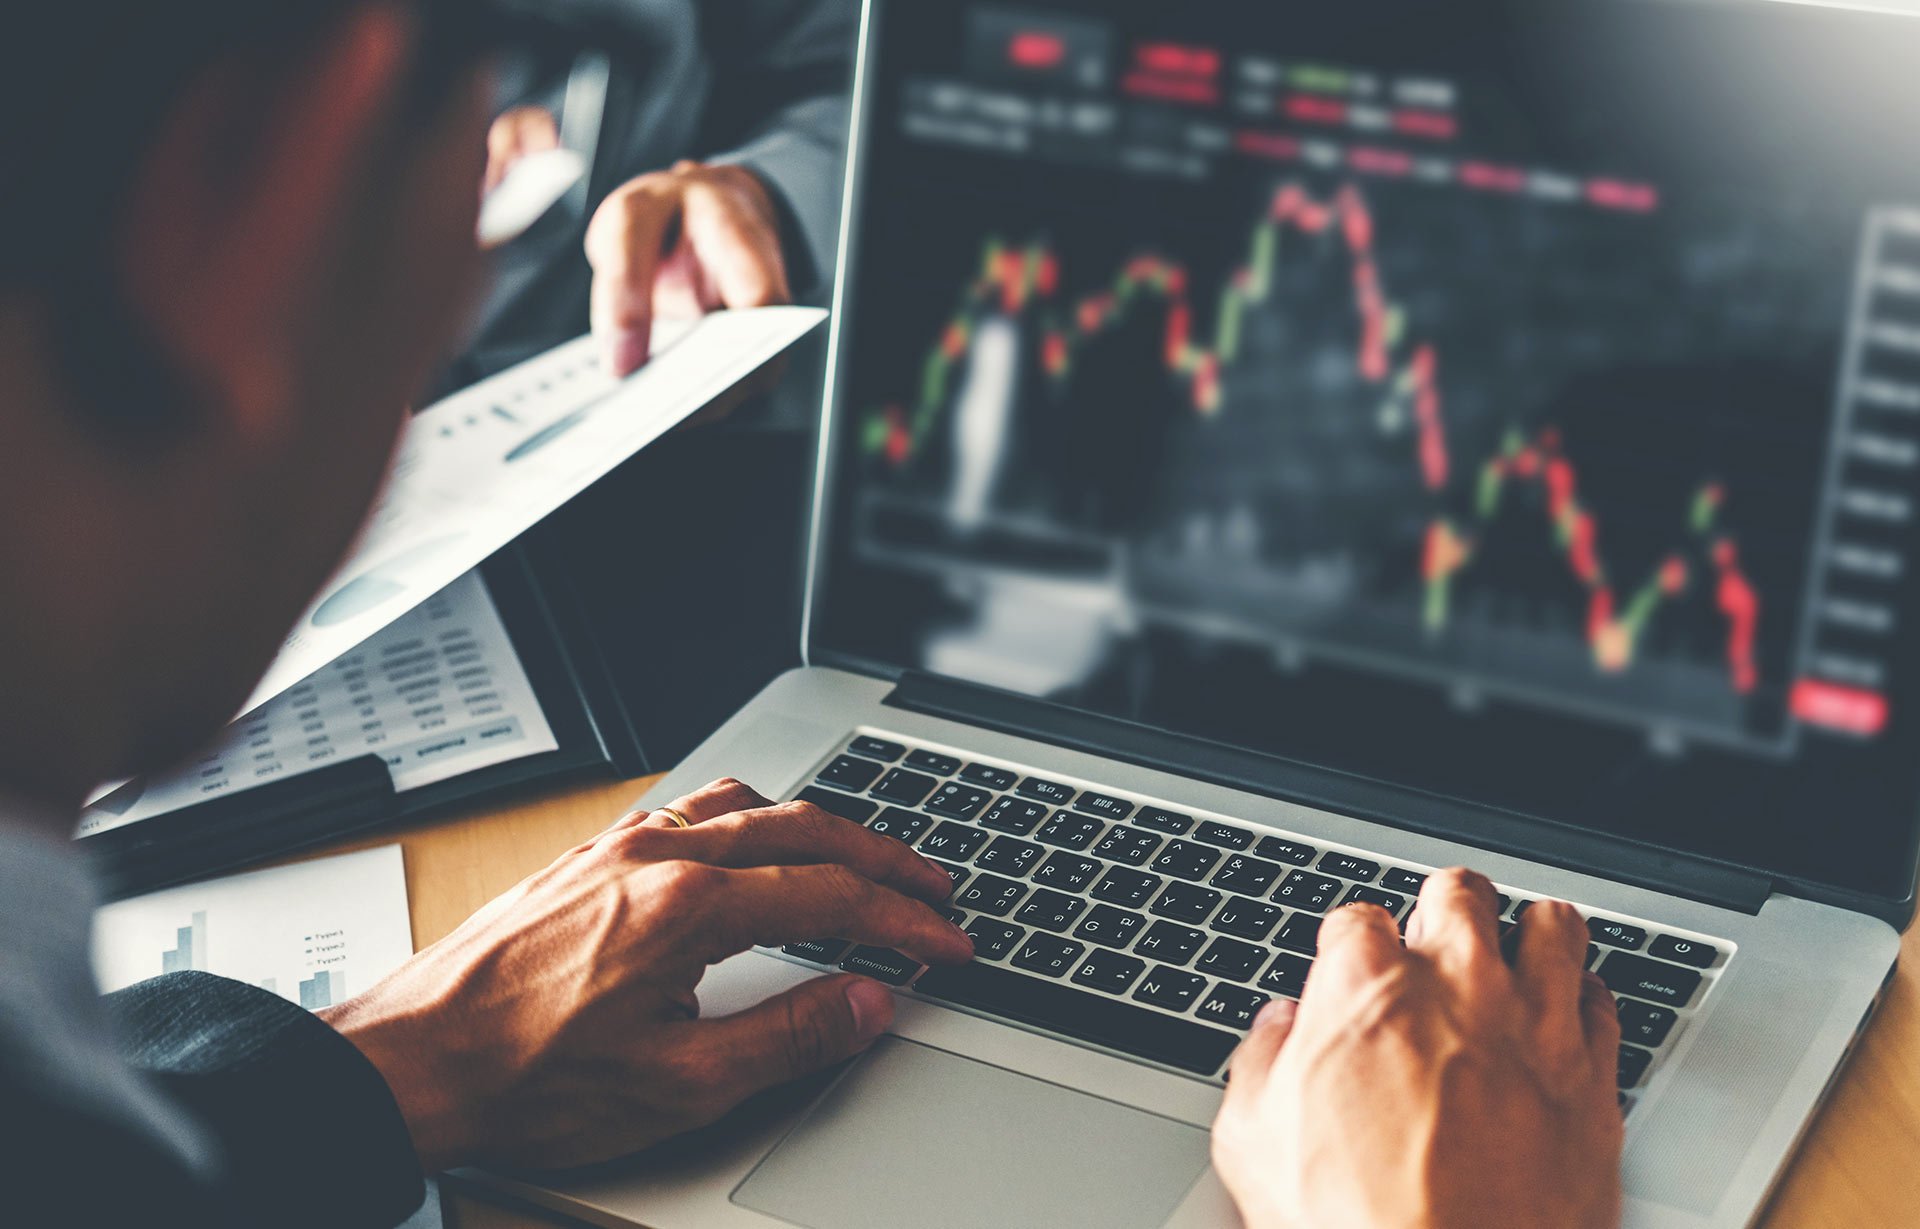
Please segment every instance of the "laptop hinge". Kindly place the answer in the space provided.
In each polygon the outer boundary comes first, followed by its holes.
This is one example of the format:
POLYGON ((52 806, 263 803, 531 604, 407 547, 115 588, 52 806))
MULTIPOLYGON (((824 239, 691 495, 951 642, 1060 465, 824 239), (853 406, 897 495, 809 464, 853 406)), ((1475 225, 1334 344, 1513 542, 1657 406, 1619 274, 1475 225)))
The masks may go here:
POLYGON ((1773 889, 1764 875, 1648 845, 1593 833, 1508 811, 1474 805, 1348 773, 1240 749, 1070 707, 917 672, 907 672, 887 698, 888 706, 973 725, 1115 760, 1422 833, 1756 915, 1773 889))

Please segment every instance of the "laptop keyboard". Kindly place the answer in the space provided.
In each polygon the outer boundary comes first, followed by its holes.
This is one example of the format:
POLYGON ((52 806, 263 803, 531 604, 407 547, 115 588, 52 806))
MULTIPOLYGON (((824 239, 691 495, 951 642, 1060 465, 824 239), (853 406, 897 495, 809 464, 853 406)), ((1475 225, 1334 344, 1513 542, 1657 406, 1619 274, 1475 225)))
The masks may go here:
MULTIPOLYGON (((948 915, 975 940, 976 960, 962 967, 926 969, 897 952, 829 940, 789 945, 781 953, 807 964, 859 973, 928 999, 980 1012, 1219 1083, 1229 1056, 1261 1007, 1275 996, 1298 998, 1314 957, 1319 926, 1328 910, 1359 901, 1384 907, 1404 926, 1429 868, 1141 800, 1066 776, 987 762, 874 734, 860 734, 794 796, 906 843, 944 867, 956 885, 948 915)), ((1635 918, 1589 915, 1587 961, 1616 995, 1623 1036, 1617 1073, 1623 1109, 1670 1051, 1731 956, 1731 945, 1635 918)), ((1498 901, 1503 942, 1534 898, 1501 884, 1498 901)))

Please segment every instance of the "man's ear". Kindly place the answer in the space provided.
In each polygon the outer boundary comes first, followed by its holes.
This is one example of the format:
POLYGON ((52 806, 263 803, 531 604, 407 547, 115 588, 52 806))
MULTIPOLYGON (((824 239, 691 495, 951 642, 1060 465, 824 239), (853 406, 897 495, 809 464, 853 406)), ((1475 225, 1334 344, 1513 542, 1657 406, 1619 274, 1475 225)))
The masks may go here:
POLYGON ((311 49, 289 48, 270 64, 258 52, 229 54, 198 74, 160 122, 156 137, 135 171, 114 246, 127 303, 203 397, 217 425, 257 440, 280 435, 292 400, 294 353, 289 341, 324 274, 334 229, 354 198, 406 73, 412 29, 407 17, 384 5, 362 5, 323 29, 311 49))

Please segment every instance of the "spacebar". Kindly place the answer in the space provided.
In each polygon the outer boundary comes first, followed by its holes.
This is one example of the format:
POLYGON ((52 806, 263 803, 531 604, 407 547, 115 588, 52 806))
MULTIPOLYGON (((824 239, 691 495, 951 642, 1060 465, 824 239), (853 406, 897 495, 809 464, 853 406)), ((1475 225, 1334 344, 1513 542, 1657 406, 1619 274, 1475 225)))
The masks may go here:
POLYGON ((1239 1042, 1239 1036, 979 962, 958 966, 928 968, 913 988, 928 997, 976 1009, 1202 1075, 1214 1075, 1239 1042))

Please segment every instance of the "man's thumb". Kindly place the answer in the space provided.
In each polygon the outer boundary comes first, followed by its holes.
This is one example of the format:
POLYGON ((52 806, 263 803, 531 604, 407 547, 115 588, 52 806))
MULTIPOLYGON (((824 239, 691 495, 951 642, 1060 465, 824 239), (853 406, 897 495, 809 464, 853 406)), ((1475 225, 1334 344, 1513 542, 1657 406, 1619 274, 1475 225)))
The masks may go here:
POLYGON ((823 1069, 865 1050, 893 1020, 892 992, 878 982, 843 974, 804 983, 743 1012, 702 1022, 703 1042, 726 1054, 743 1087, 739 1090, 742 1097, 823 1069))

